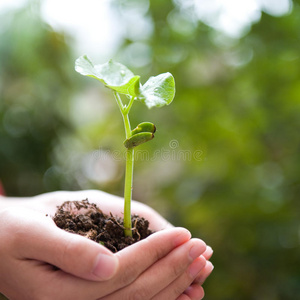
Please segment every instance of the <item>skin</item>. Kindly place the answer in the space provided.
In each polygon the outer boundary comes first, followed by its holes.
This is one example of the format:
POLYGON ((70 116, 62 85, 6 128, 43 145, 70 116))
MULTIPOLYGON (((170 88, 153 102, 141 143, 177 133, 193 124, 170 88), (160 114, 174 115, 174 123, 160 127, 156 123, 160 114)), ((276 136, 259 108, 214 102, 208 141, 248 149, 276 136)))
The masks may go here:
POLYGON ((183 228, 175 228, 151 208, 143 204, 133 201, 132 206, 132 211, 150 220, 150 227, 157 232, 145 239, 114 254, 101 245, 80 236, 66 232, 58 228, 47 214, 53 215, 57 206, 68 200, 79 200, 88 198, 90 202, 97 203, 105 213, 111 212, 116 215, 122 215, 123 199, 100 191, 81 191, 79 192, 60 192, 50 193, 28 198, 10 198, 0 197, 0 291, 12 300, 17 299, 27 300, 44 299, 78 299, 90 300, 101 299, 105 300, 116 299, 176 299, 180 300, 201 299, 205 296, 202 285, 213 269, 212 263, 208 261, 212 254, 212 249, 199 239, 191 238, 189 231, 183 228))

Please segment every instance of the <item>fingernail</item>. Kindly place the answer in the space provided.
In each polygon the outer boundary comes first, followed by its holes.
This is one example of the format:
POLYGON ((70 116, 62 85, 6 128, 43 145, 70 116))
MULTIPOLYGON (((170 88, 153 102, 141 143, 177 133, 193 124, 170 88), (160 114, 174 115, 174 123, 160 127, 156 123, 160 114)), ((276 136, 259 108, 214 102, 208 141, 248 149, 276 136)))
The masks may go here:
POLYGON ((106 280, 111 278, 116 272, 118 267, 118 261, 116 257, 112 255, 100 254, 97 257, 95 266, 93 272, 94 275, 98 278, 102 280, 106 280))
POLYGON ((205 245, 201 244, 198 243, 198 244, 193 245, 190 250, 189 253, 190 258, 193 260, 200 256, 204 251, 206 247, 205 245))
POLYGON ((207 260, 206 265, 205 267, 209 275, 213 270, 214 268, 214 266, 209 260, 208 262, 207 260))
POLYGON ((205 267, 201 273, 200 277, 198 279, 195 283, 196 283, 200 285, 202 285, 210 274, 211 274, 214 268, 213 264, 209 261, 207 261, 205 267))
POLYGON ((183 244, 184 243, 188 241, 191 237, 191 233, 187 230, 183 228, 182 229, 182 230, 174 240, 174 246, 176 247, 183 244))
POLYGON ((207 246, 207 252, 213 253, 213 249, 208 245, 207 246))
POLYGON ((203 259, 200 258, 196 260, 191 264, 189 268, 189 272, 192 278, 195 278, 201 271, 204 267, 206 263, 207 262, 203 259))

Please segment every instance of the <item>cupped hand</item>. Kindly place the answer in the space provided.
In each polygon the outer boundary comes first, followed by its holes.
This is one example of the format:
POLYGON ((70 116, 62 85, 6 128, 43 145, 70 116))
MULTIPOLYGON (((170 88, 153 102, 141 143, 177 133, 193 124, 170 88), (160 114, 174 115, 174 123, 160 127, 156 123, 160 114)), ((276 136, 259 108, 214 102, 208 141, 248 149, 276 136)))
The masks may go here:
POLYGON ((173 228, 169 223, 153 210, 146 206, 137 202, 133 202, 133 211, 149 219, 153 230, 169 229, 160 231, 141 241, 114 254, 102 246, 78 235, 68 233, 56 227, 54 223, 50 217, 46 217, 46 213, 54 213, 56 206, 67 200, 80 200, 88 197, 90 201, 98 204, 104 212, 111 212, 115 214, 122 214, 122 199, 99 191, 86 191, 84 192, 61 192, 51 193, 35 197, 26 201, 18 199, 11 199, 10 205, 19 207, 0 210, 0 291, 7 295, 10 299, 146 299, 202 299, 204 293, 201 285, 212 270, 212 264, 207 261, 212 253, 211 248, 206 247, 205 243, 198 239, 191 239, 189 232, 182 228, 173 228), (34 210, 25 208, 34 206, 34 210))

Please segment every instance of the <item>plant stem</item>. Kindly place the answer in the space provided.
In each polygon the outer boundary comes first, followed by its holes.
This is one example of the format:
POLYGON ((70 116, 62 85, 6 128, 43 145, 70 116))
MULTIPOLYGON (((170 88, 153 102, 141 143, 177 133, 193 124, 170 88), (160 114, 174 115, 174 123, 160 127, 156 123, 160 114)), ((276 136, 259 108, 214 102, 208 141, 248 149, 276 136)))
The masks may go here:
POLYGON ((132 187, 133 177, 134 155, 134 148, 129 148, 131 149, 127 149, 126 156, 126 167, 125 176, 124 197, 124 225, 125 229, 124 232, 125 236, 132 236, 132 232, 131 227, 132 229, 131 214, 131 209, 132 187))
MULTIPOLYGON (((132 237, 132 232, 131 227, 132 229, 131 212, 131 207, 133 179, 134 154, 134 149, 132 148, 126 150, 126 167, 125 174, 124 197, 124 235, 132 237)), ((131 137, 131 129, 129 117, 129 112, 134 101, 134 97, 131 98, 128 107, 124 105, 118 93, 115 91, 115 97, 119 106, 123 119, 124 123, 126 138, 127 139, 131 137)))
POLYGON ((131 128, 128 114, 121 114, 123 115, 123 119, 125 128, 126 139, 130 138, 131 136, 131 128))
MULTIPOLYGON (((131 227, 132 229, 131 214, 131 202, 132 198, 133 180, 134 155, 134 150, 135 149, 131 148, 126 150, 126 167, 125 174, 124 197, 124 225, 125 229, 124 232, 125 236, 132 236, 132 232, 131 227)), ((131 137, 131 129, 130 125, 129 116, 128 115, 129 111, 127 109, 127 112, 123 114, 123 117, 126 135, 126 139, 127 139, 131 137)))

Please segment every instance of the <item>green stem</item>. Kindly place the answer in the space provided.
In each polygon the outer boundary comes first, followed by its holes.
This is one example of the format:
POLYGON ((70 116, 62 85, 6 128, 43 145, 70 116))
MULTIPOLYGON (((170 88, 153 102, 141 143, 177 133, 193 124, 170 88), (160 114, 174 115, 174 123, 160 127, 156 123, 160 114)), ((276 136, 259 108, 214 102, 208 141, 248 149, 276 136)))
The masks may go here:
POLYGON ((129 114, 129 112, 133 104, 135 98, 133 97, 131 97, 131 98, 128 105, 125 109, 124 112, 127 114, 129 114))
POLYGON ((120 95, 116 92, 114 92, 114 95, 118 105, 120 109, 122 115, 124 115, 124 111, 126 108, 123 104, 122 99, 121 101, 120 95))
MULTIPOLYGON (((133 148, 127 149, 126 156, 125 184, 124 189, 124 232, 125 236, 132 236, 132 232, 131 209, 132 191, 133 179, 134 154, 134 150, 133 148)), ((128 115, 134 100, 134 97, 131 98, 128 106, 123 105, 122 101, 119 94, 115 91, 115 97, 119 106, 123 119, 124 123, 126 138, 127 139, 131 137, 131 128, 130 124, 129 115, 128 115)))
MULTIPOLYGON (((133 177, 134 155, 134 150, 132 147, 131 149, 127 149, 126 154, 126 166, 125 175, 124 198, 124 225, 125 229, 124 232, 125 236, 132 236, 132 234, 131 209, 132 192, 133 184, 133 177)), ((124 126, 125 124, 126 139, 130 138, 131 136, 131 130, 128 112, 125 114, 123 114, 124 126)))
POLYGON ((123 115, 123 119, 125 128, 126 139, 130 138, 132 134, 131 133, 131 128, 128 114, 121 114, 123 115))
POLYGON ((131 215, 131 209, 132 187, 133 177, 134 155, 134 148, 129 148, 131 149, 127 149, 126 156, 126 166, 125 177, 124 198, 124 223, 125 231, 124 229, 125 236, 132 236, 132 229, 131 231, 132 226, 131 215))

